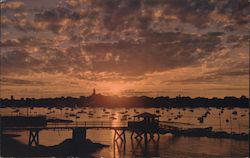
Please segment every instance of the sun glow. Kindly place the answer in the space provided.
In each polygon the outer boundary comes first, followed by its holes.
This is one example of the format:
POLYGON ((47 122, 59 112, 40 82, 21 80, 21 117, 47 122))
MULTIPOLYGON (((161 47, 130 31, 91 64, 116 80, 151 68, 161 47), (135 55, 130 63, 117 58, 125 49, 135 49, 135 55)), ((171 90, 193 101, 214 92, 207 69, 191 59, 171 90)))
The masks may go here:
POLYGON ((110 84, 109 91, 110 93, 114 95, 121 95, 122 92, 124 88, 122 85, 116 84, 112 84, 111 86, 110 84))
POLYGON ((114 82, 116 81, 112 82, 111 81, 109 82, 103 82, 97 85, 100 85, 98 86, 101 92, 102 90, 103 94, 109 95, 113 95, 122 96, 124 91, 125 91, 131 87, 131 84, 126 82, 114 82))

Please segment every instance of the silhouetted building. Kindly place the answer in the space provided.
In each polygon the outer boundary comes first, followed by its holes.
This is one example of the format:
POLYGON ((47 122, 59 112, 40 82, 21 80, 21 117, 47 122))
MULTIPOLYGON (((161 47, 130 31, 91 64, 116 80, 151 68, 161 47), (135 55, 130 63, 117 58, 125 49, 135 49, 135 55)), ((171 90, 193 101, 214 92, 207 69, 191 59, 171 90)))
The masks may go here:
POLYGON ((129 127, 137 129, 145 128, 148 129, 157 129, 159 126, 159 116, 157 115, 146 112, 143 113, 135 116, 133 117, 139 119, 136 121, 129 121, 128 124, 129 127))
POLYGON ((14 100, 14 96, 11 96, 11 100, 14 100))
POLYGON ((96 95, 96 92, 94 87, 93 92, 92 96, 93 94, 93 96, 96 95))

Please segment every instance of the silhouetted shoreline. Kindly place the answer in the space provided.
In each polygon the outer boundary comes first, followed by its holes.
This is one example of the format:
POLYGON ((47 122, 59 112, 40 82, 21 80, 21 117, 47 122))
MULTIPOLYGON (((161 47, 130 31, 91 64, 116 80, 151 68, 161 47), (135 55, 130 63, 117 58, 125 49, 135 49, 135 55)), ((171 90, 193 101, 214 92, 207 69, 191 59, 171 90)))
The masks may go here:
POLYGON ((249 108, 250 99, 242 95, 240 98, 235 97, 213 98, 196 97, 198 98, 185 97, 179 96, 174 98, 164 97, 156 97, 154 98, 145 96, 135 97, 128 97, 108 96, 104 96, 100 94, 96 95, 92 95, 87 97, 81 95, 79 98, 69 97, 44 98, 37 99, 33 98, 9 99, 0 99, 0 107, 87 107, 85 106, 94 107, 111 107, 109 108, 118 107, 128 107, 126 108, 133 107, 166 107, 164 108, 173 107, 177 108, 180 107, 188 107, 192 108, 201 107, 215 107, 219 108, 228 107, 232 107, 249 108))
POLYGON ((86 140, 81 142, 75 142, 71 140, 73 139, 67 139, 63 141, 63 142, 57 145, 51 146, 45 146, 41 145, 34 147, 29 146, 18 141, 14 139, 13 139, 11 135, 3 135, 1 145, 1 156, 8 157, 52 157, 50 156, 63 157, 73 156, 82 157, 91 157, 91 154, 105 147, 108 147, 108 145, 98 144, 100 143, 94 143, 90 140, 86 140))

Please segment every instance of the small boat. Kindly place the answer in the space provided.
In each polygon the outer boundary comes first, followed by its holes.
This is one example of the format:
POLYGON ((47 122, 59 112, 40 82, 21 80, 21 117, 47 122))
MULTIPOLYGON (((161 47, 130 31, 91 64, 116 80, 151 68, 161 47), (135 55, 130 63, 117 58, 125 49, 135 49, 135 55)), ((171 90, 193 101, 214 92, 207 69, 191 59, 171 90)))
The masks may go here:
POLYGON ((233 115, 237 115, 237 111, 233 111, 232 113, 233 115))
POLYGON ((74 117, 77 115, 75 114, 69 114, 69 116, 74 117))
POLYGON ((180 118, 184 115, 177 115, 178 118, 180 118))
POLYGON ((205 128, 192 128, 181 130, 182 134, 186 135, 195 136, 202 135, 208 133, 210 133, 212 131, 212 127, 207 127, 205 128))
POLYGON ((201 124, 202 123, 204 122, 204 118, 202 117, 198 117, 197 121, 198 120, 201 124))
POLYGON ((114 119, 112 120, 118 119, 114 117, 110 117, 110 119, 114 119))

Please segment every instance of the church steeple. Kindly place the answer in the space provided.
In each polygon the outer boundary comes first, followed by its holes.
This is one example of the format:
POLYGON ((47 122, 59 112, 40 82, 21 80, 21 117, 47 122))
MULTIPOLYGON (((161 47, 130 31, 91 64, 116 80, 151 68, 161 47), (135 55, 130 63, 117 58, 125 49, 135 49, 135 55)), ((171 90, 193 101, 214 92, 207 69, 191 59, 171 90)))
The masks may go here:
POLYGON ((91 95, 95 96, 96 94, 95 87, 93 90, 93 94, 91 95))

